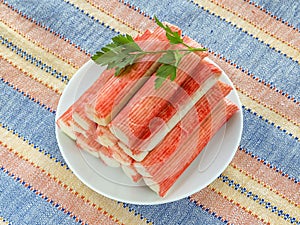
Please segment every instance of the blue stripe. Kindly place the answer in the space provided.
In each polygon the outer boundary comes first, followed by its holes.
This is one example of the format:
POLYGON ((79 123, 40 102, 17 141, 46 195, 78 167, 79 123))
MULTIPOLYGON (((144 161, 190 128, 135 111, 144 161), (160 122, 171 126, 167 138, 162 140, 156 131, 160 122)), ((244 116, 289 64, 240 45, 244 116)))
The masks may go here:
POLYGON ((245 149, 250 152, 269 162, 277 168, 283 171, 291 176, 296 178, 300 176, 300 157, 298 157, 299 153, 300 146, 300 142, 294 138, 288 135, 282 131, 274 127, 272 124, 266 123, 264 119, 260 119, 259 116, 253 114, 247 110, 243 110, 244 119, 243 123, 244 128, 242 136, 241 144, 241 148, 245 149))
POLYGON ((208 11, 199 8, 192 2, 176 0, 170 2, 166 1, 161 1, 158 8, 156 1, 149 1, 131 0, 127 2, 136 6, 150 15, 156 14, 159 19, 163 21, 167 21, 180 27, 188 35, 213 51, 219 53, 237 64, 244 69, 266 81, 285 91, 297 99, 300 94, 299 76, 300 72, 299 64, 274 50, 245 32, 215 15, 213 15, 208 11), (289 78, 284 80, 283 73, 289 78))
POLYGON ((175 202, 164 204, 152 206, 125 204, 127 206, 142 214, 145 218, 151 218, 151 222, 152 220, 155 225, 162 225, 169 224, 167 225, 188 224, 199 224, 199 221, 201 221, 201 224, 213 224, 215 225, 228 224, 228 221, 222 221, 220 217, 216 216, 215 213, 212 214, 208 212, 208 209, 204 209, 196 205, 195 203, 191 202, 189 198, 186 198, 175 202))
POLYGON ((37 67, 52 75, 54 77, 62 81, 62 82, 67 81, 69 81, 69 79, 67 75, 64 75, 60 72, 56 71, 56 69, 48 65, 37 58, 39 56, 33 56, 24 50, 19 46, 16 45, 12 42, 1 35, 0 34, 0 38, 1 44, 5 46, 20 57, 26 60, 27 61, 31 62, 31 64, 33 64, 37 67))
POLYGON ((77 222, 67 214, 60 210, 44 199, 39 195, 27 188, 18 181, 14 180, 12 176, 9 176, 1 167, 0 172, 0 215, 4 217, 8 220, 13 224, 23 225, 32 224, 47 224, 51 225, 64 224, 82 224, 77 222))
POLYGON ((29 1, 24 1, 13 0, 9 1, 4 1, 7 3, 45 26, 58 33, 62 35, 66 38, 79 45, 84 49, 93 54, 97 50, 101 49, 102 45, 109 43, 112 37, 116 36, 117 33, 96 21, 87 15, 79 9, 63 1, 51 0, 43 0, 37 1, 33 0, 29 1))
POLYGON ((272 205, 272 203, 267 201, 261 197, 257 195, 250 190, 242 186, 229 178, 228 177, 221 174, 218 179, 220 179, 221 180, 240 194, 244 195, 251 200, 255 201, 256 202, 262 206, 269 210, 276 215, 280 216, 278 217, 282 217, 287 221, 293 223, 299 224, 300 223, 293 215, 289 215, 289 214, 284 212, 279 206, 272 205))
POLYGON ((16 86, 15 86, 8 81, 5 81, 1 76, 0 78, 0 82, 2 82, 20 93, 25 96, 32 101, 46 109, 50 112, 54 114, 56 113, 56 111, 50 108, 50 107, 39 101, 33 97, 30 96, 30 94, 26 93, 21 89, 20 89, 16 86))
POLYGON ((9 129, 13 130, 21 136, 28 140, 41 149, 49 153, 59 161, 65 163, 61 155, 56 141, 55 132, 54 125, 55 127, 55 115, 40 105, 39 105, 32 101, 21 93, 16 91, 11 87, 0 81, 0 116, 0 123, 7 126, 9 129))
POLYGON ((291 0, 284 0, 286 1, 276 0, 269 1, 261 0, 251 0, 251 2, 262 7, 262 8, 268 10, 266 11, 271 13, 271 15, 284 19, 283 20, 283 22, 287 22, 294 27, 300 29, 300 16, 299 11, 300 7, 300 3, 299 1, 291 0))

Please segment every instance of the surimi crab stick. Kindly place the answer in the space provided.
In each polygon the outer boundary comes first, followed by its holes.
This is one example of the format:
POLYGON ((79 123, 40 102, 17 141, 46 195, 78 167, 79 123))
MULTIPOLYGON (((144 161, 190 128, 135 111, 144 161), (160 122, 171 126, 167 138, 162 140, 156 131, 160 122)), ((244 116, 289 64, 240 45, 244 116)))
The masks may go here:
POLYGON ((104 132, 106 137, 109 136, 109 131, 107 127, 101 126, 90 120, 84 115, 81 115, 81 117, 89 126, 89 130, 84 130, 86 132, 76 133, 76 138, 77 136, 76 143, 84 150, 88 150, 89 153, 94 153, 93 155, 97 156, 98 155, 106 165, 113 167, 117 167, 121 165, 124 171, 126 166, 127 169, 126 174, 132 179, 130 180, 137 182, 141 177, 136 171, 133 165, 133 159, 126 154, 117 144, 112 142, 107 145, 103 144, 103 141, 99 142, 99 136, 100 132, 104 132))
MULTIPOLYGON (((179 110, 180 105, 175 99, 174 103, 170 101, 173 95, 180 89, 184 89, 188 85, 182 86, 185 83, 193 83, 195 87, 188 86, 189 90, 183 90, 181 96, 185 95, 186 101, 181 102, 184 104, 191 96, 199 87, 211 74, 205 73, 204 76, 198 76, 203 66, 200 62, 207 56, 207 52, 201 52, 198 54, 189 54, 182 59, 176 78, 173 82, 166 82, 158 89, 155 88, 155 84, 156 76, 152 76, 141 88, 129 102, 120 112, 117 116, 109 125, 111 132, 126 146, 131 149, 140 148, 141 143, 145 143, 145 139, 158 140, 152 144, 141 150, 148 151, 156 145, 159 140, 154 138, 154 133, 158 136, 163 137, 164 133, 169 131, 163 128, 164 124, 159 122, 152 126, 151 132, 149 126, 153 123, 153 119, 158 117, 159 113, 164 112, 164 116, 159 117, 166 122, 176 122, 180 119, 177 118, 170 120, 179 110), (161 131, 165 130, 165 132, 159 133, 156 132, 160 130, 161 131)), ((200 47, 199 44, 195 44, 193 40, 187 37, 184 37, 184 42, 194 47, 200 47)), ((181 46, 178 49, 187 47, 181 46)))
POLYGON ((98 143, 96 139, 97 137, 96 133, 89 132, 89 134, 86 138, 83 134, 77 134, 77 136, 76 143, 78 147, 96 157, 100 158, 105 165, 112 167, 121 167, 124 172, 133 182, 138 182, 143 177, 138 173, 133 165, 133 159, 123 152, 118 145, 116 145, 109 147, 102 146, 102 145, 98 143))
POLYGON ((80 112, 84 111, 84 105, 86 101, 90 98, 95 95, 97 88, 98 88, 108 81, 113 75, 114 74, 114 70, 105 70, 96 81, 91 86, 85 93, 80 96, 78 100, 67 109, 59 118, 56 123, 61 130, 73 139, 75 140, 76 136, 75 132, 81 132, 79 131, 85 132, 83 131, 88 129, 85 126, 85 122, 79 123, 82 121, 80 120, 75 121, 73 115, 75 111, 80 112))
MULTIPOLYGON (((204 59, 194 67, 194 72, 190 72, 190 76, 185 77, 185 80, 177 90, 169 96, 164 94, 158 93, 158 96, 167 96, 166 98, 153 96, 148 97, 146 93, 146 99, 144 102, 142 97, 137 95, 133 99, 133 103, 129 102, 128 107, 125 107, 110 125, 110 130, 121 140, 119 143, 120 147, 128 154, 136 160, 141 161, 148 153, 146 152, 153 149, 163 138, 210 88, 215 84, 221 74, 221 70, 211 63, 204 59), (156 122, 158 117, 159 118, 158 122, 156 122), (122 114, 123 111, 125 115, 122 114)), ((154 82, 151 77, 148 82, 150 87, 154 87, 154 82)))
MULTIPOLYGON (((96 123, 87 118, 84 108, 86 103, 92 98, 96 95, 98 90, 105 85, 105 84, 114 74, 114 70, 105 70, 101 75, 85 93, 72 105, 65 112, 57 121, 58 127, 72 139, 76 140, 78 135, 81 134, 86 138, 94 131, 97 126, 96 123)), ((151 36, 156 36, 157 34, 153 35, 152 31, 147 30, 144 34, 135 38, 135 41, 148 40, 151 36)), ((79 141, 83 144, 82 137, 79 141)))
MULTIPOLYGON (((90 126, 94 126, 95 122, 90 120, 87 116, 86 112, 85 111, 85 105, 92 99, 96 96, 98 91, 106 84, 108 80, 114 76, 114 70, 105 70, 96 82, 84 93, 85 97, 83 100, 80 99, 75 107, 73 107, 72 115, 77 124, 79 124, 84 130, 88 131, 90 128, 90 126)), ((142 40, 146 41, 154 34, 150 30, 146 30, 141 36, 138 36, 133 39, 136 41, 142 41, 142 40)))
MULTIPOLYGON (((159 60, 164 52, 172 52, 164 50, 184 49, 189 50, 183 44, 173 45, 166 38, 171 36, 158 26, 153 32, 148 30, 143 34, 134 39, 143 50, 149 52, 121 71, 120 76, 114 76, 115 69, 105 70, 100 77, 57 121, 58 127, 75 141, 78 147, 103 161, 103 163, 111 167, 119 167, 132 181, 137 182, 142 179, 153 190, 163 198, 181 175, 221 127, 238 109, 234 104, 224 98, 232 90, 231 86, 219 81, 222 71, 206 58, 207 52, 195 52, 187 54, 183 57, 180 64, 176 66, 177 74, 173 81, 167 78, 160 88, 155 88, 158 70, 163 63, 159 60), (156 50, 158 54, 151 54, 156 50)), ((184 36, 184 43, 194 48, 201 48, 200 44, 189 38, 184 36)), ((174 30, 181 32, 176 26, 168 25, 174 30)))
MULTIPOLYGON (((77 126, 77 124, 75 124, 73 119, 72 116, 72 107, 71 107, 57 120, 57 124, 60 129, 68 136, 72 139, 75 140, 76 138, 75 130, 75 126, 77 126)), ((79 127, 80 129, 80 126, 79 127)))
MULTIPOLYGON (((90 119, 103 126, 107 125, 124 106, 135 93, 147 80, 156 70, 159 65, 156 61, 160 58, 160 54, 155 54, 153 55, 145 55, 140 62, 137 62, 131 66, 130 70, 126 70, 123 75, 121 79, 118 77, 112 77, 104 86, 100 88, 98 92, 91 101, 87 104, 86 109, 87 115, 90 119)), ((170 47, 165 36, 165 31, 161 28, 157 28, 149 37, 146 42, 140 42, 139 44, 142 49, 146 51, 165 50, 170 47)), ((174 27, 173 27, 175 29, 179 29, 174 27)))
POLYGON ((138 173, 133 165, 125 166, 127 165, 121 165, 121 167, 124 172, 133 182, 137 182, 141 180, 142 178, 142 176, 138 173))
POLYGON ((119 140, 112 134, 107 126, 103 126, 99 125, 98 126, 96 131, 97 141, 104 146, 109 147, 113 147, 111 146, 117 145, 117 144, 119 140))
POLYGON ((212 113, 201 125, 198 130, 191 135, 190 139, 185 141, 185 144, 177 150, 176 149, 176 154, 173 155, 171 160, 165 163, 165 164, 159 171, 155 176, 147 178, 145 176, 144 180, 147 185, 160 196, 164 197, 170 189, 180 176, 199 154, 217 132, 231 117, 238 109, 236 105, 225 99, 225 101, 219 103, 217 109, 212 111, 212 113), (196 146, 193 142, 197 142, 196 146))
POLYGON ((138 182, 142 177, 137 171, 133 164, 134 162, 134 160, 130 157, 117 145, 114 145, 108 148, 111 149, 113 153, 113 157, 116 161, 120 163, 122 169, 127 176, 134 182, 138 182))
POLYGON ((94 156, 99 158, 107 165, 111 167, 119 167, 120 165, 120 163, 115 160, 112 156, 113 152, 109 149, 103 146, 102 146, 97 142, 95 140, 94 136, 91 135, 86 138, 82 134, 78 134, 77 137, 76 142, 77 146, 86 151, 94 156))
POLYGON ((134 164, 138 172, 145 177, 151 177, 155 175, 160 169, 176 152, 181 145, 184 144, 184 140, 188 139, 192 134, 194 132, 198 129, 200 125, 222 99, 229 94, 232 89, 231 86, 219 81, 195 104, 193 111, 191 109, 187 114, 164 138, 145 158, 142 162, 137 162, 134 164))
MULTIPOLYGON (((84 108, 87 101, 96 95, 97 91, 114 75, 115 71, 112 69, 108 70, 105 70, 100 76, 84 94, 72 105, 71 105, 57 121, 57 124, 60 129, 70 137, 75 140, 76 136, 75 132, 86 132, 92 124, 89 120, 86 119, 84 108)), ((141 36, 137 36, 134 40, 136 41, 147 40, 152 34, 151 30, 146 30, 141 36)))

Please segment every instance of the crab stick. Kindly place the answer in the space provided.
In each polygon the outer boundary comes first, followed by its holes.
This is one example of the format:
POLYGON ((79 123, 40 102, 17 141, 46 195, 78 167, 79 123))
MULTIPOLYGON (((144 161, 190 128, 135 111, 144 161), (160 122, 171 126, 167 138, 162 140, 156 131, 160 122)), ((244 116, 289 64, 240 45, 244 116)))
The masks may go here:
POLYGON ((161 143, 148 154, 143 161, 135 163, 135 166, 139 173, 146 177, 152 177, 170 158, 185 141, 198 129, 200 125, 216 106, 223 98, 229 94, 232 89, 231 86, 219 81, 195 104, 193 109, 189 111, 185 117, 165 136, 161 143))
MULTIPOLYGON (((66 111, 64 112, 62 116, 58 119, 56 123, 57 123, 58 127, 68 136, 72 139, 75 140, 76 138, 75 130, 75 126, 77 126, 77 124, 75 124, 73 119, 72 116, 72 107, 71 107, 66 111)), ((80 127, 81 126, 78 126, 78 130, 80 127)))
MULTIPOLYGON (((131 66, 130 70, 124 71, 120 77, 112 77, 103 87, 98 90, 98 92, 91 101, 87 104, 86 108, 87 116, 92 120, 101 125, 105 126, 114 118, 130 99, 156 70, 160 64, 156 61, 160 58, 160 54, 148 54, 150 55, 145 55, 142 59, 131 66)), ((146 41, 139 42, 140 47, 144 50, 147 51, 163 50, 169 48, 169 44, 166 39, 165 32, 162 28, 157 28, 148 38, 146 41)))
MULTIPOLYGON (((173 101, 172 96, 181 89, 181 92, 185 92, 180 94, 182 104, 184 104, 191 98, 190 95, 194 94, 201 84, 209 77, 210 73, 202 73, 198 72, 205 68, 205 64, 199 63, 207 56, 207 52, 201 52, 198 54, 190 54, 184 57, 179 65, 183 65, 178 68, 176 79, 172 82, 165 81, 162 86, 158 89, 155 88, 155 83, 156 77, 152 76, 142 87, 123 109, 109 125, 111 132, 124 144, 131 148, 141 148, 140 143, 144 143, 144 139, 148 139, 157 140, 145 149, 140 149, 144 151, 150 151, 160 140, 154 137, 154 134, 161 137, 169 130, 163 128, 164 122, 176 123, 179 119, 179 118, 175 116, 176 112, 180 106, 178 97, 180 93, 177 93, 175 101, 173 101), (161 121, 154 122, 153 118, 160 118, 161 121), (189 85, 181 86, 184 84, 188 84, 189 85), (150 130, 150 126, 152 126, 151 132, 150 130), (163 132, 158 133, 159 130, 163 132), (174 115, 175 117, 171 120, 174 115)), ((184 41, 188 44, 194 47, 200 47, 193 40, 187 37, 184 37, 184 41)), ((187 48, 183 46, 179 46, 182 48, 187 48)))
POLYGON ((74 113, 77 114, 81 114, 84 110, 84 106, 86 101, 90 98, 96 94, 96 90, 103 85, 113 76, 114 72, 114 70, 105 70, 93 84, 80 96, 78 100, 73 103, 58 119, 56 123, 57 123, 58 127, 71 138, 75 140, 76 138, 76 132, 80 132, 78 133, 84 132, 89 129, 89 125, 78 116, 77 120, 74 120, 74 113))
POLYGON ((107 147, 111 147, 117 144, 119 140, 112 134, 107 126, 104 126, 98 125, 96 131, 97 141, 102 145, 107 147))
POLYGON ((112 156, 113 153, 112 153, 111 149, 105 148, 107 147, 102 146, 97 142, 95 140, 94 136, 90 135, 87 138, 83 135, 78 133, 76 141, 76 145, 83 150, 84 150, 96 157, 100 158, 105 164, 111 167, 119 167, 120 165, 120 163, 115 160, 112 156))
POLYGON ((199 154, 217 132, 231 117, 238 109, 236 105, 235 105, 226 99, 218 104, 218 105, 212 112, 201 124, 197 130, 191 135, 189 139, 186 139, 183 145, 178 147, 172 156, 168 160, 164 161, 163 166, 154 173, 152 177, 144 177, 144 180, 147 185, 161 197, 165 196, 170 189, 176 181, 180 176, 187 168, 199 154))
POLYGON ((130 166, 125 165, 121 165, 121 167, 123 171, 133 182, 137 182, 141 180, 142 178, 142 177, 137 171, 133 165, 128 165, 130 166))
POLYGON ((124 173, 134 182, 138 182, 142 177, 137 171, 133 164, 134 162, 134 160, 130 157, 116 144, 114 144, 107 148, 108 149, 112 152, 111 157, 119 163, 124 173))
MULTIPOLYGON (((154 92, 147 96, 147 91, 143 92, 141 91, 141 95, 136 94, 128 104, 111 123, 109 126, 112 133, 120 140, 119 145, 123 150, 137 161, 141 161, 148 154, 147 152, 152 150, 164 137, 211 87, 216 83, 222 71, 205 59, 195 64, 194 68, 187 63, 186 64, 190 70, 190 76, 178 73, 178 78, 184 77, 184 81, 178 85, 170 83, 170 85, 176 86, 177 88, 174 93, 170 87, 165 91, 163 87, 153 91, 154 92), (159 92, 161 88, 163 91, 159 92), (147 97, 142 98, 143 95, 147 97)), ((154 78, 151 77, 147 83, 142 88, 148 84, 148 86, 144 89, 149 89, 154 88, 154 78)))
MULTIPOLYGON (((90 121, 86 119, 86 116, 84 111, 85 105, 91 98, 96 95, 98 90, 112 77, 113 77, 116 70, 110 69, 104 71, 96 81, 85 91, 83 95, 81 95, 79 99, 66 110, 57 121, 57 124, 59 128, 71 138, 75 140, 76 138, 76 132, 84 133, 90 129, 90 126, 95 126, 90 121)), ((135 37, 135 41, 147 40, 152 34, 151 30, 147 30, 140 36, 135 37)))

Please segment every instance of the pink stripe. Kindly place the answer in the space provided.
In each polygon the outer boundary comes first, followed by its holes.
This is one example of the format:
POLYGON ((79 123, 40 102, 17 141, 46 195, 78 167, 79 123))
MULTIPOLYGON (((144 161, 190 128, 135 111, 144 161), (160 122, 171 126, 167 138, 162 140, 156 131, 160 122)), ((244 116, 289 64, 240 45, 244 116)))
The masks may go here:
POLYGON ((246 154, 242 149, 242 151, 238 150, 232 162, 234 165, 250 174, 248 176, 252 176, 260 182, 270 186, 273 191, 277 194, 283 195, 281 196, 293 202, 290 202, 295 205, 300 205, 300 183, 294 183, 294 181, 289 179, 285 176, 282 176, 282 172, 276 172, 276 168, 271 169, 267 163, 267 165, 263 164, 263 161, 258 161, 257 158, 252 158, 250 154, 246 154))
POLYGON ((114 18, 119 21, 120 21, 124 24, 128 25, 129 27, 133 28, 139 32, 143 32, 147 29, 155 30, 156 24, 147 17, 141 13, 138 13, 141 11, 137 10, 137 11, 130 9, 127 4, 122 3, 117 0, 88 0, 92 5, 96 7, 103 12, 114 18))
POLYGON ((41 47, 51 52, 52 52, 63 60, 77 67, 81 67, 85 62, 89 60, 89 56, 84 53, 80 49, 76 48, 67 41, 65 41, 57 36, 55 34, 45 30, 45 28, 40 25, 33 22, 33 20, 27 19, 21 15, 16 11, 10 8, 4 4, 0 4, 0 19, 4 21, 5 24, 9 26, 13 29, 18 31, 22 36, 24 36, 32 42, 41 47))
POLYGON ((209 208, 210 212, 214 212, 218 215, 216 216, 221 216, 223 221, 226 220, 231 224, 265 224, 257 218, 253 216, 238 205, 237 205, 225 198, 224 198, 220 195, 207 187, 199 192, 195 194, 194 194, 190 197, 192 201, 195 201, 197 205, 203 205, 204 208, 209 208))
POLYGON ((52 110, 56 110, 57 105, 60 97, 60 95, 54 91, 48 88, 44 85, 33 79, 26 75, 22 72, 13 66, 8 62, 2 58, 0 56, 0 66, 1 64, 0 77, 11 84, 14 88, 18 88, 20 92, 23 91, 26 95, 30 95, 30 97, 35 99, 37 102, 37 100, 41 103, 46 105, 52 109, 52 110))
POLYGON ((253 79, 252 76, 247 76, 246 72, 242 72, 240 69, 236 69, 235 64, 230 66, 230 62, 226 62, 224 58, 220 59, 218 54, 217 56, 210 54, 210 58, 218 64, 224 71, 229 77, 234 84, 236 88, 244 92, 259 103, 270 109, 275 112, 280 114, 287 119, 292 121, 295 125, 300 123, 300 110, 299 105, 293 102, 292 99, 288 99, 286 95, 282 95, 280 90, 278 93, 275 88, 270 88, 270 86, 266 85, 262 82, 258 82, 258 79, 253 79))
POLYGON ((290 27, 285 24, 280 20, 276 20, 276 16, 272 17, 268 14, 265 13, 265 9, 261 10, 253 5, 241 0, 240 1, 224 0, 213 0, 213 2, 223 7, 232 11, 237 15, 243 19, 249 21, 256 26, 264 31, 269 35, 273 37, 276 37, 283 41, 287 42, 292 45, 296 48, 300 49, 300 36, 299 32, 290 27))
POLYGON ((41 193, 46 196, 51 200, 59 204, 68 211, 72 212, 71 214, 75 215, 78 219, 80 219, 90 224, 120 224, 112 220, 116 220, 108 215, 108 214, 101 209, 96 208, 85 201, 84 201, 82 197, 72 193, 68 191, 52 179, 41 170, 36 167, 30 163, 26 160, 21 159, 17 154, 15 154, 10 150, 0 145, 0 163, 3 167, 22 179, 27 183, 31 185, 41 193))

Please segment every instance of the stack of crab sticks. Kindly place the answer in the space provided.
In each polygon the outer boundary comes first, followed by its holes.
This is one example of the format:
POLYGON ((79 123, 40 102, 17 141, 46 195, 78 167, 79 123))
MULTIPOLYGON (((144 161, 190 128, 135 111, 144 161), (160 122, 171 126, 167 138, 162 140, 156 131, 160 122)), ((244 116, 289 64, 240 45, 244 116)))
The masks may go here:
MULTIPOLYGON (((134 182, 144 181, 146 185, 163 198, 171 190, 173 185, 223 125, 238 111, 238 107, 227 98, 228 94, 232 91, 232 87, 220 80, 222 71, 208 59, 208 53, 203 51, 186 54, 182 59, 177 69, 177 76, 172 80, 166 79, 159 88, 155 87, 156 74, 161 65, 159 60, 160 54, 146 55, 127 69, 120 72, 120 76, 114 76, 115 69, 106 69, 93 84, 61 115, 57 121, 58 127, 67 135, 74 140, 79 148, 99 158, 106 165, 112 167, 120 167, 129 178, 134 182)), ((158 51, 170 49, 180 49, 186 46, 175 46, 170 44, 166 37, 164 28, 159 27, 152 31, 148 30, 143 34, 134 39, 144 51, 158 51)), ((195 48, 201 48, 200 44, 186 36, 182 38, 186 44, 195 48)), ((172 25, 168 25, 171 29, 177 31, 181 35, 180 29, 172 25)))

